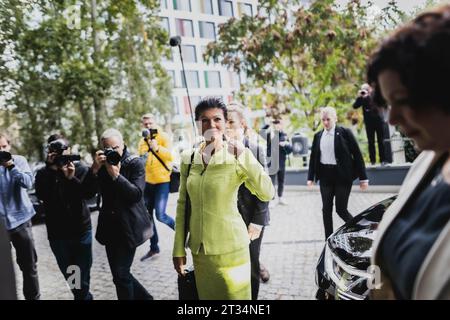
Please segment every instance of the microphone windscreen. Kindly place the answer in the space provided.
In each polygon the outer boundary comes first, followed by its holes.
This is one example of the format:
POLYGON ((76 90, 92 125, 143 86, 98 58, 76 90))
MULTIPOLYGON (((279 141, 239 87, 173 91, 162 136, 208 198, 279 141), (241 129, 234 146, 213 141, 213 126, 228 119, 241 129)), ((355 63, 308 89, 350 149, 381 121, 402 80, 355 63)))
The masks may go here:
POLYGON ((181 44, 181 37, 179 36, 174 36, 170 38, 170 46, 174 47, 177 46, 181 44))

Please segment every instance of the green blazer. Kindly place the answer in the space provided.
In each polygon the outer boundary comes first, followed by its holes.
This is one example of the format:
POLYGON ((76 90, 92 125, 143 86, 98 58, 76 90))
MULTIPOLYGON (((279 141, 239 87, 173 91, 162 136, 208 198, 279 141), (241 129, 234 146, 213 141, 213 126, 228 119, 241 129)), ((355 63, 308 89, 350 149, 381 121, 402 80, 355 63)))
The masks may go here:
POLYGON ((248 148, 237 158, 228 152, 226 143, 223 149, 213 155, 206 169, 202 161, 200 150, 196 148, 188 179, 187 172, 193 150, 187 150, 182 155, 180 190, 177 206, 175 230, 175 238, 173 252, 173 257, 181 257, 186 256, 184 244, 185 207, 187 190, 191 203, 191 212, 189 228, 190 234, 188 245, 193 254, 198 254, 202 244, 205 255, 213 255, 229 253, 249 245, 249 238, 246 226, 237 208, 237 195, 240 184, 244 183, 248 189, 262 201, 270 201, 274 195, 274 188, 270 178, 248 148))

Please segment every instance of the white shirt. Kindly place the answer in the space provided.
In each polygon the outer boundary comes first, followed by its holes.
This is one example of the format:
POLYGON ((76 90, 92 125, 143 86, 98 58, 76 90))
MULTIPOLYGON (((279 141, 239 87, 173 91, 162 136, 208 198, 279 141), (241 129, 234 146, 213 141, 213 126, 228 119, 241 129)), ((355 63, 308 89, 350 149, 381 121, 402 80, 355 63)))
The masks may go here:
POLYGON ((320 144, 320 150, 321 152, 320 161, 322 164, 335 165, 337 164, 336 161, 334 145, 335 134, 335 130, 336 126, 332 127, 329 131, 325 129, 324 130, 321 137, 320 144))

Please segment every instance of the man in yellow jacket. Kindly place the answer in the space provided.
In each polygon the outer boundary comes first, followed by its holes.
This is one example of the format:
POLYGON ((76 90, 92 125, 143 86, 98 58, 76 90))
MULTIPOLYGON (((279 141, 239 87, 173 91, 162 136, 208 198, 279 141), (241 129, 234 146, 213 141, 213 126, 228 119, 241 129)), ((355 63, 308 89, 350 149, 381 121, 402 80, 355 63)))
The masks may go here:
MULTIPOLYGON (((146 114, 142 116, 142 125, 145 131, 146 136, 140 140, 138 148, 139 155, 145 159, 146 183, 144 194, 145 201, 149 214, 153 216, 153 209, 157 219, 168 226, 173 230, 175 224, 174 219, 166 214, 166 208, 168 199, 170 182, 171 164, 173 160, 173 156, 171 152, 171 143, 168 135, 159 128, 156 124, 153 114, 146 114)), ((143 261, 159 253, 158 236, 155 223, 154 225, 154 233, 150 240, 150 251, 140 259, 143 261)))

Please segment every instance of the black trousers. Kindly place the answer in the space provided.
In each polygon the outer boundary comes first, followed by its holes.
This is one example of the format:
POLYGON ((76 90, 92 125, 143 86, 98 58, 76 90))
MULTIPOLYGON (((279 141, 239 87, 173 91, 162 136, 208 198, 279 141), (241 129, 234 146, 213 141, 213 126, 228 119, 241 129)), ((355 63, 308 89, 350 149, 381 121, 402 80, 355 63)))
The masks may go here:
POLYGON ((379 119, 370 119, 365 121, 366 132, 368 141, 369 156, 372 164, 376 163, 375 139, 375 134, 377 139, 378 147, 378 151, 380 162, 386 162, 386 157, 384 143, 385 136, 384 131, 384 124, 383 120, 379 119))
POLYGON ((336 166, 327 166, 321 165, 321 174, 320 187, 323 209, 323 218, 325 233, 325 240, 333 233, 333 222, 332 218, 333 206, 333 200, 335 197, 336 209, 337 213, 346 223, 354 217, 347 211, 348 202, 352 186, 351 183, 339 181, 336 166))
POLYGON ((126 243, 121 243, 117 241, 113 243, 105 245, 108 260, 117 294, 119 300, 153 300, 153 298, 143 286, 133 276, 130 271, 135 254, 136 248, 131 248, 126 245, 126 243))
POLYGON ((278 189, 277 191, 278 197, 282 197, 284 189, 285 177, 285 170, 286 172, 285 166, 281 166, 280 164, 280 167, 277 173, 273 175, 270 175, 270 177, 274 186, 275 186, 275 182, 277 179, 278 189))
POLYGON ((264 232, 264 226, 259 238, 250 242, 249 249, 250 249, 251 271, 251 282, 252 300, 257 300, 260 284, 260 263, 259 261, 261 245, 264 232))
POLYGON ((37 254, 35 248, 32 232, 32 225, 30 220, 14 229, 10 230, 9 233, 10 240, 16 251, 16 259, 23 276, 23 293, 26 300, 36 300, 40 299, 40 292, 37 267, 37 254))

